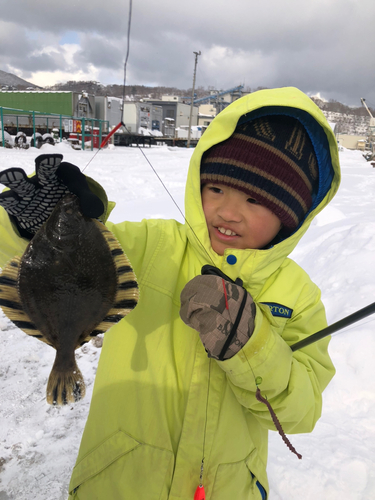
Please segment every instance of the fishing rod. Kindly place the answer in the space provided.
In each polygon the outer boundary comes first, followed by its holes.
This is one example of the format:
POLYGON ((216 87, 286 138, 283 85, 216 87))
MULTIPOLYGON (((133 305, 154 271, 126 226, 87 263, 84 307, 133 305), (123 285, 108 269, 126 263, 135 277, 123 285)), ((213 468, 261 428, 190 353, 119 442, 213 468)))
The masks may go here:
POLYGON ((375 313, 375 302, 365 307, 329 326, 290 346, 293 352, 312 344, 354 323, 359 321, 364 318, 374 313, 375 313))
MULTIPOLYGON (((125 98, 126 78, 127 66, 130 50, 130 35, 132 15, 132 0, 130 0, 129 3, 128 26, 127 31, 127 50, 125 58, 124 66, 123 71, 123 86, 122 105, 124 110, 125 98)), ((127 128, 122 118, 120 121, 110 132, 102 141, 97 151, 82 171, 83 172, 88 166, 91 162, 96 156, 102 148, 104 148, 111 138, 117 131, 121 126, 127 128)))
MULTIPOLYGON (((130 34, 132 18, 132 0, 130 0, 129 3, 128 26, 127 31, 127 50, 125 58, 123 73, 123 86, 122 105, 124 110, 126 94, 125 95, 126 83, 126 78, 127 66, 130 50, 130 34)), ((108 135, 102 142, 99 149, 102 149, 118 129, 122 126, 126 127, 126 126, 122 118, 117 126, 113 128, 113 129, 108 135)))

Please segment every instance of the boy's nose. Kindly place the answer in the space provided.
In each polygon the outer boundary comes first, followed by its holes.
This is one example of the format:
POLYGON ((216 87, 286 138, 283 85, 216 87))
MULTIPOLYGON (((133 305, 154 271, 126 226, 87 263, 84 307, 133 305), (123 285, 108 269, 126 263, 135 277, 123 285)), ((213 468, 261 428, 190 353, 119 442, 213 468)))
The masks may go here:
POLYGON ((237 205, 235 204, 231 204, 225 203, 218 209, 218 214, 221 218, 227 222, 240 222, 242 219, 241 213, 237 205))

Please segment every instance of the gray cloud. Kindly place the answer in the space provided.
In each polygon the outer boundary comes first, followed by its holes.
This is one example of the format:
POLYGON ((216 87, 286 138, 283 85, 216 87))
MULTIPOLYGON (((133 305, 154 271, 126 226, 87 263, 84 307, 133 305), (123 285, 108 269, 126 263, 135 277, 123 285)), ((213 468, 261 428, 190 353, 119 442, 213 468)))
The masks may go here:
POLYGON ((86 35, 81 38, 80 49, 74 56, 74 61, 77 66, 88 68, 90 64, 103 69, 108 69, 119 70, 123 65, 122 61, 124 56, 124 47, 119 47, 114 40, 109 40, 102 36, 94 35, 86 35))
MULTIPOLYGON (((374 0, 364 0, 359 4, 353 0, 285 0, 281 2, 277 0, 233 0, 222 7, 214 0, 190 0, 189 4, 167 0, 134 0, 128 73, 128 83, 173 86, 191 88, 194 60, 193 51, 203 51, 198 63, 197 85, 229 88, 243 83, 253 89, 259 86, 271 87, 294 85, 306 92, 320 92, 326 99, 336 99, 351 105, 360 105, 360 96, 375 106, 375 90, 373 79, 375 62, 371 54, 375 41, 373 25, 375 6, 374 0)), ((126 36, 128 20, 128 3, 118 0, 92 0, 85 6, 75 0, 66 0, 62 3, 47 4, 44 0, 12 0, 11 8, 3 9, 0 30, 0 69, 7 71, 16 68, 18 76, 36 78, 39 70, 59 74, 63 72, 95 74, 102 84, 122 83, 122 69, 126 51, 126 36), (77 31, 81 45, 68 62, 63 56, 64 52, 57 42, 65 33, 77 31), (35 47, 48 45, 51 50, 37 54, 35 47)))

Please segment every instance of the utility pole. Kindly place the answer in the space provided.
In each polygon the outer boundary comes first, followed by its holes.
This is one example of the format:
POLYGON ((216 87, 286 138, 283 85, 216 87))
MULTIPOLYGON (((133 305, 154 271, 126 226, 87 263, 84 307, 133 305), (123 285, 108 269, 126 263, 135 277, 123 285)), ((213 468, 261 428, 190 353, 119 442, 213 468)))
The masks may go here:
POLYGON ((371 153, 367 159, 367 161, 374 160, 375 158, 375 118, 372 114, 366 103, 364 98, 360 98, 361 102, 366 109, 370 116, 369 130, 368 133, 367 142, 368 142, 371 153))
POLYGON ((201 51, 197 52, 193 52, 195 55, 195 62, 194 69, 193 82, 192 93, 191 104, 189 122, 188 135, 187 148, 191 147, 190 146, 191 134, 191 126, 193 110, 194 102, 195 85, 196 73, 196 68, 198 60, 198 56, 201 55, 201 51))

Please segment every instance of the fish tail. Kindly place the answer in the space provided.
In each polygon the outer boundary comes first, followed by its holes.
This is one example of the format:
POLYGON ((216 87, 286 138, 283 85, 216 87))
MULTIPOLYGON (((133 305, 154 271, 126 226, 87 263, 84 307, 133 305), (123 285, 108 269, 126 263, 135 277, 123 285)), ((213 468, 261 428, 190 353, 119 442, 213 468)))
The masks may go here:
POLYGON ((53 367, 48 380, 46 395, 47 403, 56 406, 61 406, 76 402, 83 398, 86 390, 84 380, 82 374, 74 360, 74 362, 71 369, 67 370, 62 370, 58 368, 56 361, 53 367))

